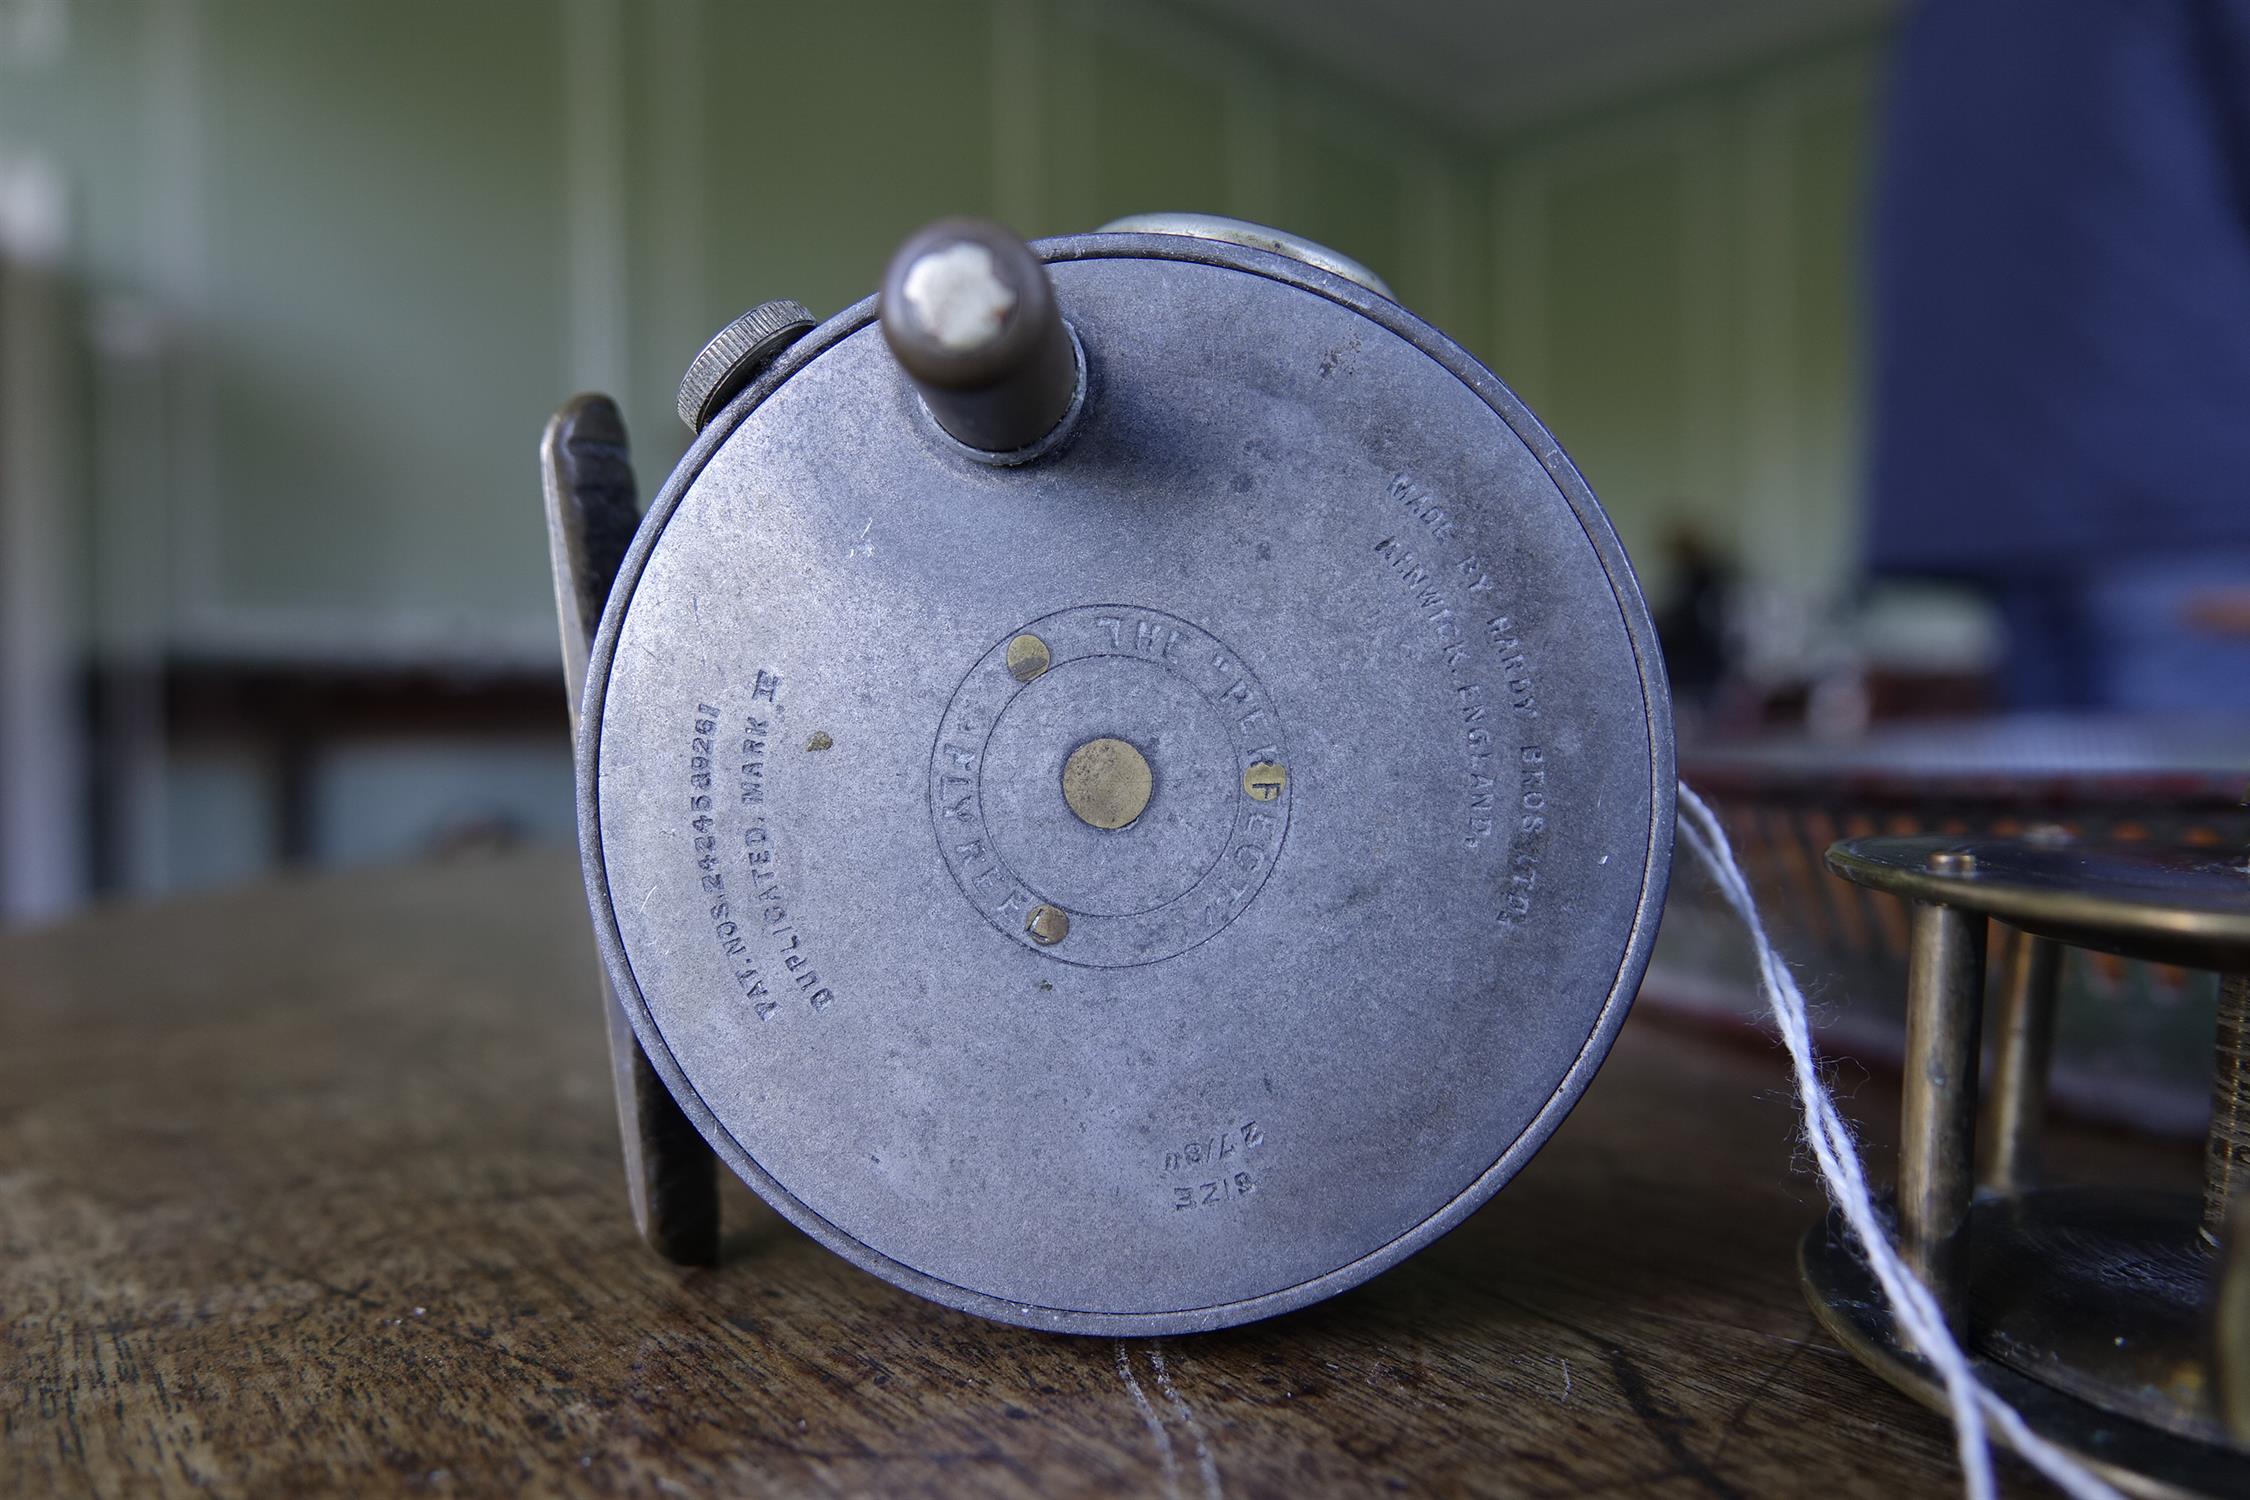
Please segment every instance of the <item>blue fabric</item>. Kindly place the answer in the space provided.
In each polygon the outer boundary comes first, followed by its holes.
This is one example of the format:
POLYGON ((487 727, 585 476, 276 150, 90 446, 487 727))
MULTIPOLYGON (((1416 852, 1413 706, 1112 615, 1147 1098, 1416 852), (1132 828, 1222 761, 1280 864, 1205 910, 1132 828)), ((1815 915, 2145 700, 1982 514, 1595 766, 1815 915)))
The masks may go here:
POLYGON ((2250 638, 2196 628, 2189 617, 2200 602, 2227 594, 2250 598, 2250 553, 2215 552, 2127 558, 2080 578, 2017 577, 1995 585, 1995 599, 2011 644, 2001 686, 2008 707, 2077 709, 2156 714, 2250 716, 2250 638))
POLYGON ((1891 75, 1873 228, 1874 416, 1867 558, 1875 572, 1937 574, 1990 582, 2003 597, 2082 590, 2119 560, 2250 544, 2250 0, 1934 0, 1904 26, 1891 75))

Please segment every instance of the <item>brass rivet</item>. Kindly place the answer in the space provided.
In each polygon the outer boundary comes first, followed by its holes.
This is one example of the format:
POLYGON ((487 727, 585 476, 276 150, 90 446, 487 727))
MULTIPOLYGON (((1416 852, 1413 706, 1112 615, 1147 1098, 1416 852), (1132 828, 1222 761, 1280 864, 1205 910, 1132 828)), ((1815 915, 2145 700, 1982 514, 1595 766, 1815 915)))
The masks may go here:
POLYGON ((1146 760, 1138 749, 1122 739, 1103 737, 1082 744, 1068 756, 1062 774, 1062 793, 1071 810, 1084 822, 1096 828, 1113 831, 1127 827, 1143 813, 1152 793, 1153 775, 1146 760))
POLYGON ((1041 946, 1052 946, 1067 937, 1070 923, 1067 914, 1059 908, 1050 904, 1041 904, 1033 907, 1027 914, 1025 924, 1027 932, 1035 943, 1041 946))
POLYGON ((1930 853, 1926 861, 1926 867, 1930 872, 1946 874, 1968 874, 1974 872, 1978 863, 1973 852, 1966 850, 1938 850, 1930 853))
POLYGON ((1050 649, 1040 637, 1026 632, 1011 639, 1006 649, 1005 658, 1007 669, 1013 678, 1020 683, 1029 683, 1047 671, 1052 661, 1050 649))
POLYGON ((1242 779, 1243 790, 1253 800, 1264 802, 1276 801, 1287 787, 1287 769, 1278 762, 1258 762, 1247 768, 1242 779))

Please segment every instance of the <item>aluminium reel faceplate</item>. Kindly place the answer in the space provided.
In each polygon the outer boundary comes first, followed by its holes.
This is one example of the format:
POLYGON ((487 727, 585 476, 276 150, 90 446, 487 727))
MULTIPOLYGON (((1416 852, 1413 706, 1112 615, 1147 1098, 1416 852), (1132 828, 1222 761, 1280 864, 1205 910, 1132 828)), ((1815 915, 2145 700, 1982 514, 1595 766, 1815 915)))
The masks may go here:
POLYGON ((1500 1188, 1556 1126, 1604 1056, 1644 970, 1669 874, 1674 772, 1668 697, 1644 601, 1596 500, 1548 434, 1486 369, 1384 296, 1282 254, 1171 234, 1095 234, 1037 246, 1083 367, 1067 438, 1015 467, 980 462, 936 425, 863 302, 802 337, 711 421, 656 500, 617 576, 589 665, 579 767, 583 850, 597 934, 618 998, 654 1067, 719 1154, 778 1210, 841 1255, 924 1297, 1013 1323, 1079 1332, 1159 1333, 1221 1327, 1296 1307, 1364 1280, 1445 1231, 1500 1188))

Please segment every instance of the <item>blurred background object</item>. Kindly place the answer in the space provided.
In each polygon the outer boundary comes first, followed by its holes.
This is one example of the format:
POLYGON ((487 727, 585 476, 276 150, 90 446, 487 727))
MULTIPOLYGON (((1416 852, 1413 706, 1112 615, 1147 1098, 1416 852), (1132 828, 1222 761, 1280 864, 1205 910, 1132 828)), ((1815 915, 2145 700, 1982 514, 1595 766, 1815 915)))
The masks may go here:
MULTIPOLYGON (((2250 230, 2250 5, 2238 0, 1944 0, 1912 9, 1891 53, 1871 219, 1872 427, 1864 565, 1872 581, 1854 614, 1855 649, 1810 651, 1799 731, 1732 745, 1683 741, 1683 772, 1714 796, 1744 846, 1785 948, 1827 987, 1831 1044, 1865 1058, 1896 1057, 1905 929, 1895 902, 1825 880, 1819 856, 1831 841, 1874 833, 2014 837, 2042 829, 2087 838, 2250 852, 2250 230), (1991 611, 1982 640, 1956 630, 1952 689, 1929 654, 1902 698, 1900 612, 1875 601, 1953 587, 1991 611), (1896 728, 1882 719, 1983 708, 2014 711, 1966 722, 1896 728)), ((2216 988, 2210 976, 2076 951, 2067 957, 2057 1035, 2056 1098, 2082 1111, 2194 1136, 2209 1112, 2208 1055, 2216 988)), ((1676 894, 1651 993, 1739 1016, 1749 976, 1730 955, 1713 891, 1692 879, 1676 894)), ((1939 645, 1925 609, 1916 636, 1939 645)))
POLYGON ((2250 154, 2250 6, 2231 0, 2168 0, 2130 5, 2019 0, 1952 0, 1919 8, 1899 36, 1885 121, 1874 241, 1875 371, 1869 566, 1877 572, 1957 577, 1991 597, 2008 627, 2002 697, 2012 707, 2185 712, 2250 709, 2250 635, 2238 620, 2250 580, 2250 154))
MULTIPOLYGON (((1892 1067, 1902 1056, 1908 944, 1908 904, 1829 876, 1822 857, 1838 840, 1916 834, 2242 851, 2250 848, 2250 738, 2239 719, 2022 714, 1877 726, 1843 741, 1808 732, 1770 734, 1683 751, 1686 775, 1721 814, 1781 950, 1806 979, 1825 1051, 1892 1067)), ((2216 976, 2073 948, 2064 954, 2054 1032, 2053 1102, 2079 1117, 2199 1140, 2209 1111, 2216 976)), ((1749 1027, 1763 1015, 1752 958, 1716 889, 1694 869, 1677 869, 1662 938, 1643 990, 1648 1000, 1669 1010, 1749 1027)))

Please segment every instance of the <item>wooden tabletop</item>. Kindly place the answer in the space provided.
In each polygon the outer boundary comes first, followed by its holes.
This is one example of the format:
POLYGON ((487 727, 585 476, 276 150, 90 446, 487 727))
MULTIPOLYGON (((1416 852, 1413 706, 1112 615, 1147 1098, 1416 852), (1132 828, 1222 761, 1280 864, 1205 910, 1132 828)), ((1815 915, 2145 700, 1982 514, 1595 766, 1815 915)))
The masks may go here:
MULTIPOLYGON (((0 941, 0 1495, 538 1493, 1285 1496, 1344 1493, 1898 1496, 1953 1485, 1948 1430, 1852 1363, 1819 1333, 1796 1285, 1793 1247, 1822 1204, 1798 1154, 1779 1055, 1636 1016, 1573 1118, 1518 1180, 1453 1235, 1374 1282, 1315 1308, 1220 1335, 1126 1343, 1018 1331, 928 1305, 846 1265, 730 1185, 724 1264, 681 1272, 643 1251, 626 1215, 582 890, 567 856, 540 852, 270 886, 132 909, 0 941)), ((1858 1095, 1879 1142, 1892 1083, 1871 1079, 1858 1095)), ((2133 1147, 2076 1142, 2096 1165, 2140 1171, 2133 1147)), ((2192 1183, 2192 1160, 2160 1168, 2192 1183)))

